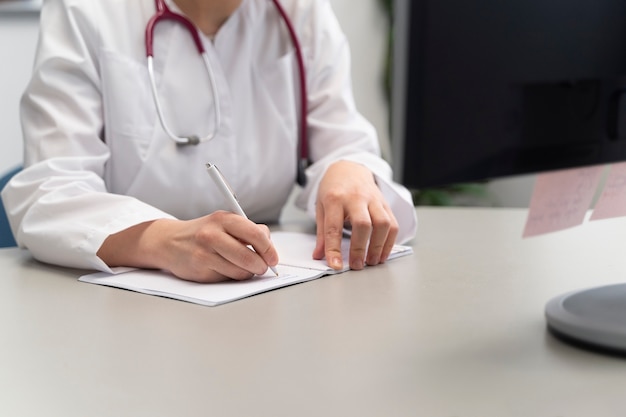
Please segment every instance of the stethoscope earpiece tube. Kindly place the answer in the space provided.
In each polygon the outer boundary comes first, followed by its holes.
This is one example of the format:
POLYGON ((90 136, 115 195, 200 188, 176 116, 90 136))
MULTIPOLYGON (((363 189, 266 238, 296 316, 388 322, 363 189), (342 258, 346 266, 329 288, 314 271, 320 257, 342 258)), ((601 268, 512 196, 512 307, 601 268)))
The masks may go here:
MULTIPOLYGON (((210 61, 201 41, 198 31, 191 21, 184 16, 170 10, 164 0, 155 0, 156 8, 156 13, 149 21, 146 29, 145 42, 151 90, 158 117, 161 125, 166 134, 179 146, 195 145, 214 139, 221 126, 221 116, 218 90, 210 61), (213 132, 203 137, 195 136, 179 137, 170 130, 165 120, 158 95, 153 66, 154 55, 153 48, 154 28, 162 20, 171 20, 179 23, 189 32, 204 62, 213 94, 215 117, 215 127, 213 132)), ((303 187, 306 183, 305 169, 308 165, 307 116, 307 99, 306 74, 301 46, 294 28, 287 14, 278 0, 272 0, 287 28, 296 52, 297 65, 300 75, 300 107, 301 114, 297 163, 297 183, 303 187)))
POLYGON ((178 145, 196 145, 202 142, 209 141, 215 137, 221 126, 221 115, 219 97, 218 91, 210 61, 202 43, 198 31, 190 20, 184 16, 173 12, 169 9, 164 0, 155 0, 157 12, 149 21, 146 30, 146 51, 148 66, 148 71, 153 98, 159 120, 163 129, 172 140, 178 145), (169 128, 166 122, 159 99, 156 84, 153 66, 154 53, 153 48, 154 29, 157 23, 164 20, 171 20, 179 23, 189 32, 203 61, 209 80, 214 102, 214 113, 215 126, 212 132, 203 137, 195 136, 181 137, 175 134, 169 128))

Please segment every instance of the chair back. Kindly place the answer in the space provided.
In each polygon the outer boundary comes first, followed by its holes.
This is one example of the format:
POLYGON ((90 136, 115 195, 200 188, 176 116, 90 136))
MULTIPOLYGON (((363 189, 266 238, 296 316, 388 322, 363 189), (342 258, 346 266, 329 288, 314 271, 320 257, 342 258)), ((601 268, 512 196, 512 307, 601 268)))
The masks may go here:
MULTIPOLYGON (((0 200, 0 248, 17 246, 17 244, 12 233, 8 220, 4 206, 0 200)), ((12 177, 23 168, 19 166, 12 169, 4 174, 0 178, 0 191, 2 190, 12 177)))

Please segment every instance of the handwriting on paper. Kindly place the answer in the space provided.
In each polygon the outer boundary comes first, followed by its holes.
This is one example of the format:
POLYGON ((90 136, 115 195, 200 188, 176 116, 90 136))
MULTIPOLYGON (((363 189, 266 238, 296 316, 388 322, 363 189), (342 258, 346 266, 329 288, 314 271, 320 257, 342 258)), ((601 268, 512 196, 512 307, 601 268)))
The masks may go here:
POLYGON ((626 216, 626 162, 611 165, 602 193, 595 206, 590 220, 597 220, 623 216, 626 216))
POLYGON ((530 204, 528 216, 524 231, 523 237, 529 237, 565 229, 582 224, 598 185, 604 168, 603 165, 543 173, 537 176, 530 204))

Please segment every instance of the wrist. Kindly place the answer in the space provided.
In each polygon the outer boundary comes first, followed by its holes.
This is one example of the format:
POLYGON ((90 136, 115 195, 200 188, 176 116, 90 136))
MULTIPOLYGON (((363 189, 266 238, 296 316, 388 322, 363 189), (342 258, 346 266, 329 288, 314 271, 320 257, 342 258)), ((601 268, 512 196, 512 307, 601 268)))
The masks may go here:
POLYGON ((151 221, 145 222, 130 227, 107 237, 96 254, 110 267, 115 267, 120 266, 159 269, 164 268, 168 261, 167 260, 168 251, 166 247, 168 243, 167 237, 170 233, 171 225, 176 220, 166 219, 159 219, 151 221))

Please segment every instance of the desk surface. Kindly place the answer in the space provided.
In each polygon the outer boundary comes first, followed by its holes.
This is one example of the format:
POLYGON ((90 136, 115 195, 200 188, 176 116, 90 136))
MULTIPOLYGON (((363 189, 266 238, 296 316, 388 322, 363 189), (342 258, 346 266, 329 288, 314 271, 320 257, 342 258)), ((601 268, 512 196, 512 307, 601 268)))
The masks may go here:
POLYGON ((545 303, 554 296, 567 291, 626 280, 626 258, 623 253, 626 219, 604 220, 559 233, 521 240, 526 210, 507 209, 420 209, 420 228, 413 256, 395 260, 385 265, 316 280, 213 308, 78 282, 81 272, 33 262, 27 252, 14 249, 0 250, 0 343, 0 415, 5 416, 243 416, 441 416, 445 417, 532 416, 562 417, 623 415, 625 403, 626 360, 593 353, 565 345, 547 333, 543 313, 545 303))

